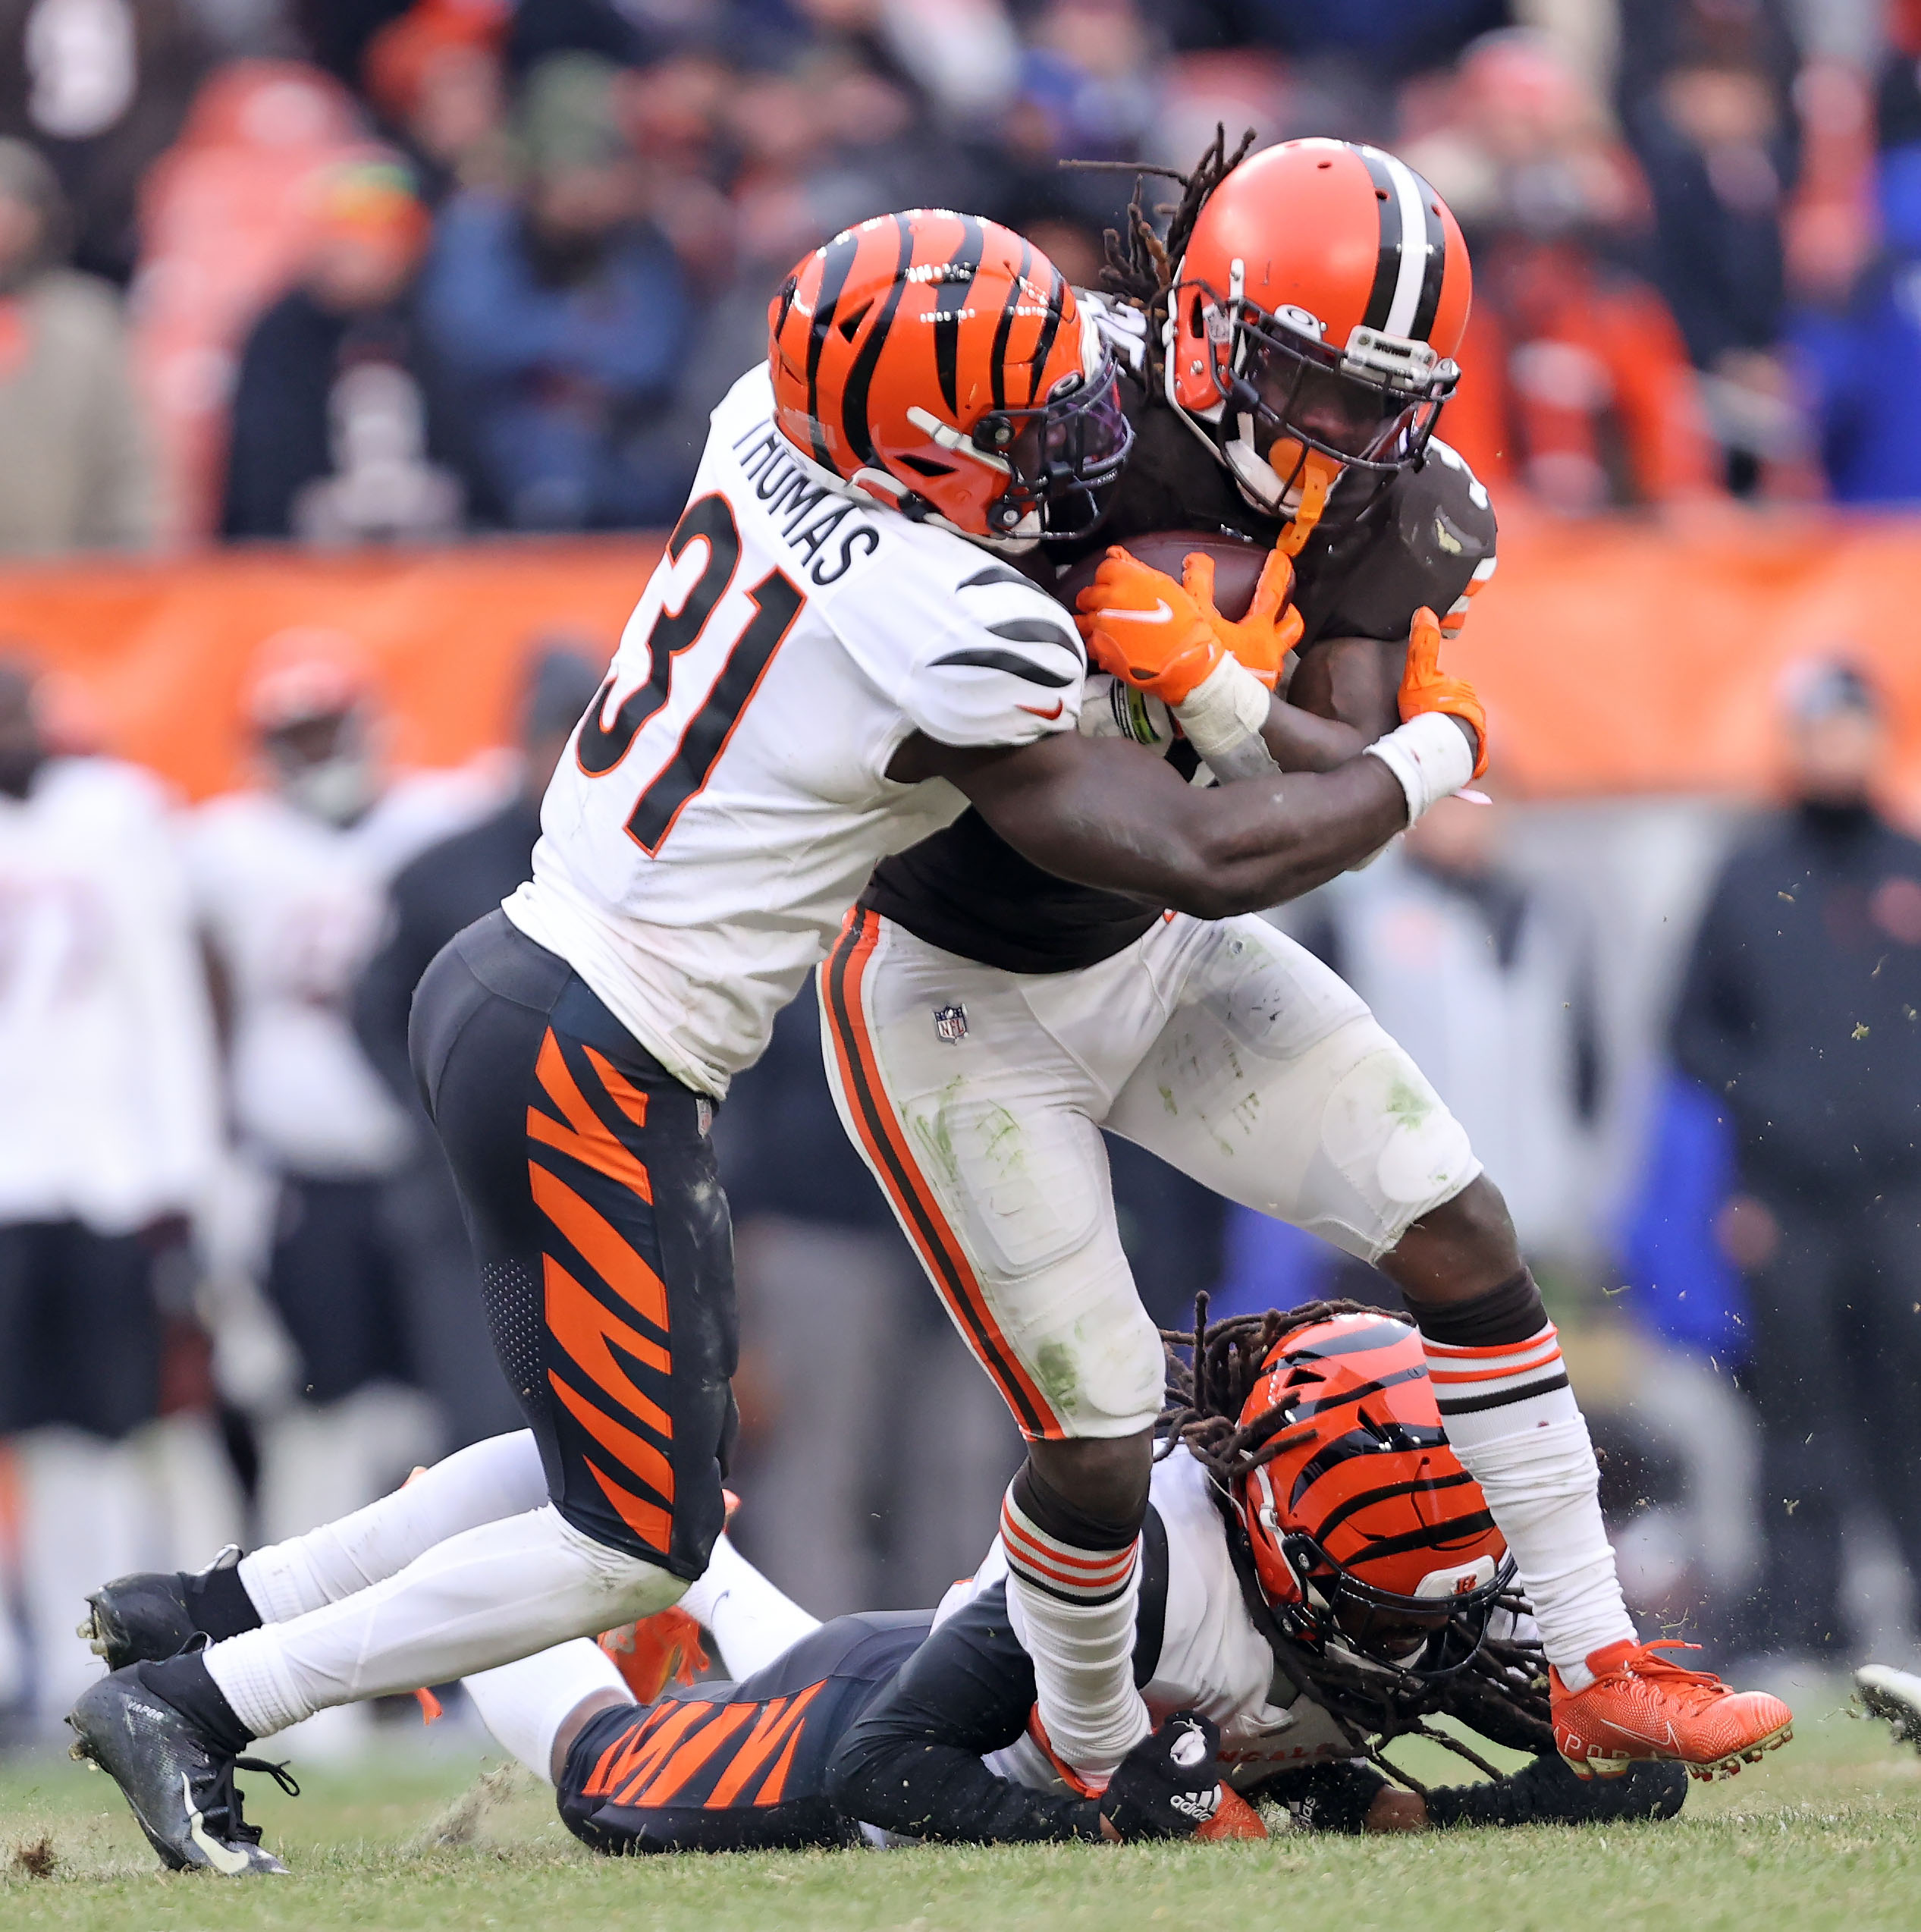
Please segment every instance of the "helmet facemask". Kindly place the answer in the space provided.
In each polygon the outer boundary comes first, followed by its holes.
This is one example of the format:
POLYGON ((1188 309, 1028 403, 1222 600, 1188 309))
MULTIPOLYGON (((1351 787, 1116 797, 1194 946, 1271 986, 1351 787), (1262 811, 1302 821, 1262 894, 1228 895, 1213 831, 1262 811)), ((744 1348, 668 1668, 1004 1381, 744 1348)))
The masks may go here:
MULTIPOLYGON (((1044 540, 1079 539, 1091 535, 1103 519, 1132 445, 1134 432, 1122 406, 1117 366, 1105 347, 1093 347, 1084 360, 1083 373, 1060 378, 1050 396, 1029 407, 992 408, 962 432, 921 408, 909 408, 908 418, 946 452, 990 467, 1005 479, 999 493, 985 507, 986 532, 962 530, 971 540, 1018 554, 1044 540)), ((900 497, 898 506, 906 514, 945 522, 918 492, 900 497)), ((927 460, 903 455, 895 459, 912 472, 927 460)))
POLYGON ((1179 283, 1169 303, 1170 371, 1176 335, 1191 362, 1196 346, 1203 347, 1208 386, 1221 400, 1201 412, 1173 397, 1183 413, 1205 421, 1209 438, 1248 501, 1267 514, 1292 519, 1297 551, 1319 519, 1328 489, 1349 470, 1384 481, 1420 457, 1458 379, 1458 367, 1423 342, 1356 326, 1344 349, 1326 342, 1322 322, 1301 309, 1268 312, 1232 290, 1225 298, 1204 281, 1179 283))
POLYGON ((1302 1584, 1302 1601, 1278 1612, 1293 1635, 1307 1641, 1340 1648, 1367 1663, 1388 1667, 1424 1682, 1454 1676, 1474 1660, 1486 1639, 1489 1619, 1502 1596, 1515 1588, 1516 1566, 1511 1556, 1497 1563, 1485 1555, 1456 1572, 1442 1563, 1432 1575, 1438 1587, 1433 1594, 1401 1594, 1373 1587, 1340 1566, 1310 1535, 1298 1531, 1280 1538, 1285 1558, 1302 1584))

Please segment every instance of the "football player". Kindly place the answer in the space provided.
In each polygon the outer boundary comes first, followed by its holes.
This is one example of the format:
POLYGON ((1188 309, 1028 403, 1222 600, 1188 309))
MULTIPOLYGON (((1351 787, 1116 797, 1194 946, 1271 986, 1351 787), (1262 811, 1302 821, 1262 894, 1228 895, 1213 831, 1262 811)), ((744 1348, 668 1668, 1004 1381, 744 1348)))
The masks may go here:
MULTIPOLYGON (((1508 1538, 1543 1630, 1562 1751, 1578 1769, 1656 1755, 1713 1762, 1736 1735, 1755 1744, 1786 1736, 1787 1707, 1668 1667, 1637 1638, 1617 1582, 1587 1428, 1501 1197, 1430 1084, 1339 978, 1257 917, 1191 917, 1163 897, 1096 888, 1084 870, 1037 865, 978 810, 879 866, 821 974, 827 1061, 842 1114, 965 1339, 1000 1387, 1030 1445, 1003 1507, 1010 1616, 1035 1660, 1042 1726, 1063 1763, 1095 1781, 1127 1756, 1151 1723, 1126 1667, 1160 1378, 1160 1347, 1122 1255, 1099 1129, 1125 1136, 1230 1199, 1315 1232, 1386 1272, 1402 1290, 1425 1340, 1454 1445, 1508 1538)), ((1392 155, 1332 140, 1301 140, 1227 162, 1219 142, 1188 187, 1163 248, 1141 222, 1116 277, 1129 299, 1100 303, 1135 444, 1097 538, 1043 542, 1060 559, 1112 545, 1079 602, 1091 652, 1118 681, 1091 680, 1081 729, 1119 731, 1193 772, 1241 777, 1270 759, 1289 772, 1344 763, 1371 741, 1405 780, 1410 821, 1425 809, 1427 781, 1396 748, 1395 725, 1430 705, 1477 715, 1436 665, 1439 640, 1494 570, 1495 523, 1486 492, 1433 433, 1469 313, 1471 269, 1458 227, 1433 188, 1392 155), (1246 621, 1221 623, 1204 555, 1177 582, 1119 548, 1132 536, 1178 529, 1244 533, 1278 547, 1246 621), (1224 720, 1260 718, 1260 686, 1283 673, 1273 602, 1292 557, 1290 701, 1235 743, 1224 720)))
MULTIPOLYGON (((75 1705, 77 1749, 112 1772, 162 1859, 234 1874, 281 1868, 255 1842, 224 1829, 234 1761, 247 1742, 331 1706, 477 1671, 670 1605, 705 1568, 721 1520, 736 1346, 728 1224, 708 1132, 731 1074, 750 1062, 878 857, 915 843, 972 803, 1017 851, 1063 876, 1211 918, 1291 897, 1377 849, 1421 805, 1465 783, 1479 746, 1471 692, 1437 680, 1409 700, 1410 721, 1326 774, 1198 790, 1139 747, 1079 735, 1084 647, 1060 605, 992 554, 1091 531, 1131 441, 1112 356, 1056 269, 1021 238, 976 217, 921 210, 863 222, 803 262, 771 306, 770 355, 719 406, 689 501, 546 797, 532 881, 442 950, 417 992, 410 1045, 416 1077, 463 1197, 499 1354, 541 1449, 545 1500, 507 1510, 485 1481, 446 1515, 447 1540, 343 1596, 353 1567, 325 1531, 210 1574, 199 1596, 221 1623, 206 1650, 118 1670, 75 1705)), ((1223 762, 1251 752, 1270 700, 1226 677, 1230 700, 1193 740, 1223 762)), ((1237 627, 1243 650, 1277 656, 1285 625, 1273 584, 1260 611, 1237 627)))
MULTIPOLYGON (((562 1817, 585 1842, 605 1852, 836 1846, 892 1833, 921 1840, 999 1842, 1263 1835, 1248 1799, 1278 1798, 1310 1827, 1343 1830, 1671 1817, 1687 1789, 1678 1766, 1639 1765, 1619 1779, 1583 1781, 1554 1752, 1537 1648, 1498 1530, 1445 1440, 1418 1335, 1399 1320, 1342 1303, 1220 1324, 1199 1335, 1191 1367, 1178 1368, 1145 1521, 1145 1572, 1130 1632, 1129 1670, 1160 1723, 1095 1793, 1065 1780, 1033 1726, 1035 1668, 1009 1617, 1003 1543, 932 1612, 852 1616, 819 1626, 719 1538, 708 1569, 666 1618, 698 1618, 734 1678, 664 1689, 665 1662, 622 1634, 567 1644, 466 1681, 495 1737, 557 1790, 562 1817), (1441 1712, 1533 1761, 1488 1783, 1437 1790, 1383 1776, 1382 1746, 1441 1712)), ((151 1653, 180 1641, 180 1627, 121 1585, 102 1594, 151 1653)), ((517 1481, 540 1494, 537 1450, 525 1434, 482 1448, 529 1465, 517 1481)), ((403 1514, 441 1475, 432 1471, 387 1501, 403 1514)))
POLYGON ((372 660, 350 636, 298 627, 273 633, 254 652, 242 701, 259 781, 202 804, 189 821, 190 873, 227 1019, 228 1104, 248 1169, 259 1173, 254 1239, 262 1290, 293 1344, 295 1396, 261 1417, 259 1499, 262 1526, 275 1540, 342 1514, 384 1492, 428 1428, 396 1319, 405 1296, 403 1257, 391 1230, 388 1188, 409 1154, 414 1130, 364 1053, 348 1017, 353 988, 379 941, 390 881, 417 853, 475 821, 495 804, 494 787, 478 770, 394 773, 383 754, 385 725, 372 660))

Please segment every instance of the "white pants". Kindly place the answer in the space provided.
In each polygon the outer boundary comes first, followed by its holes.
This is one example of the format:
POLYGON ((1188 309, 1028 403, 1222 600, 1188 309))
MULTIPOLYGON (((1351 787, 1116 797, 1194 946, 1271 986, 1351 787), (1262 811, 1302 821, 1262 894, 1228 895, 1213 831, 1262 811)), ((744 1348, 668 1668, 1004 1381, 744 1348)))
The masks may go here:
POLYGON ((1480 1171, 1464 1133, 1418 1070, 1338 976, 1257 916, 1208 923, 1172 914, 1115 957, 1072 973, 1019 975, 938 950, 873 912, 855 909, 821 973, 824 1051, 837 1107, 963 1335, 1030 1437, 1116 1437, 1147 1428, 1163 1406, 1163 1363, 1159 1337, 1141 1305, 1118 1235, 1100 1128, 1135 1141, 1221 1195, 1316 1233, 1370 1263, 1392 1249, 1414 1220, 1461 1192, 1480 1171))

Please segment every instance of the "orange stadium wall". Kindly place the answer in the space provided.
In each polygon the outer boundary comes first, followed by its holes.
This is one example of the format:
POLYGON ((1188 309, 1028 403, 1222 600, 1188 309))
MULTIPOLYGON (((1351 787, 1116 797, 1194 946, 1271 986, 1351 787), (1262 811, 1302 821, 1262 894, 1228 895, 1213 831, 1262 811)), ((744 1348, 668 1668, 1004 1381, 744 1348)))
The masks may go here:
MULTIPOLYGON (((1499 567, 1449 658, 1479 683, 1493 717, 1498 776, 1507 789, 1536 796, 1765 790, 1774 766, 1773 712, 1781 672, 1797 657, 1839 649, 1879 674, 1894 706, 1898 809, 1921 818, 1921 519, 1730 516, 1683 533, 1627 521, 1572 524, 1508 515, 1499 567)), ((237 699, 246 661, 261 638, 287 624, 324 624, 353 633, 378 658, 396 721, 393 753, 403 764, 448 765, 509 737, 520 661, 534 639, 566 633, 609 652, 660 549, 658 537, 497 542, 444 550, 325 556, 267 549, 150 562, 98 561, 0 571, 0 647, 21 646, 59 674, 64 703, 102 746, 154 766, 193 797, 236 784, 246 769, 237 699)))

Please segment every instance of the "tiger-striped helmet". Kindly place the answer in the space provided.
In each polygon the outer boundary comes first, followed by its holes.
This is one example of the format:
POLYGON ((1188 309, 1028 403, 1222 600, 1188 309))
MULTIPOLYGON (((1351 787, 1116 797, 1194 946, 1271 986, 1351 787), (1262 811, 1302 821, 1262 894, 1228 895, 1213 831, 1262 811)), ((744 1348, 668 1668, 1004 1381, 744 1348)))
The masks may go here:
POLYGON ((1023 550, 1044 537, 1084 535, 1100 521, 1106 490, 1119 476, 1132 440, 1113 362, 1059 269, 1022 237, 979 216, 919 209, 876 218, 846 231, 804 259, 770 305, 770 361, 780 429, 805 457, 915 519, 932 519, 993 547, 1023 550))
POLYGON ((1295 520, 1296 548, 1318 516, 1326 488, 1348 467, 1385 475, 1418 457, 1460 373, 1455 361, 1471 304, 1471 275, 1466 246, 1453 215, 1430 185, 1396 157, 1369 146, 1314 137, 1292 140, 1253 154, 1213 189, 1196 218, 1169 297, 1165 367, 1168 401, 1204 437, 1255 506, 1295 520))
POLYGON ((1286 1628, 1311 1641, 1337 1635, 1356 1648, 1392 1651, 1398 1662, 1419 1651, 1455 1665, 1472 1654, 1499 1594, 1511 1586, 1514 1568, 1480 1491, 1446 1441, 1417 1332, 1397 1318, 1370 1312, 1333 1315, 1283 1335, 1273 1345, 1238 1418, 1241 1429, 1267 1421, 1274 1431, 1254 1453, 1261 1459, 1235 1481, 1233 1497, 1247 1530, 1261 1588, 1286 1628))

